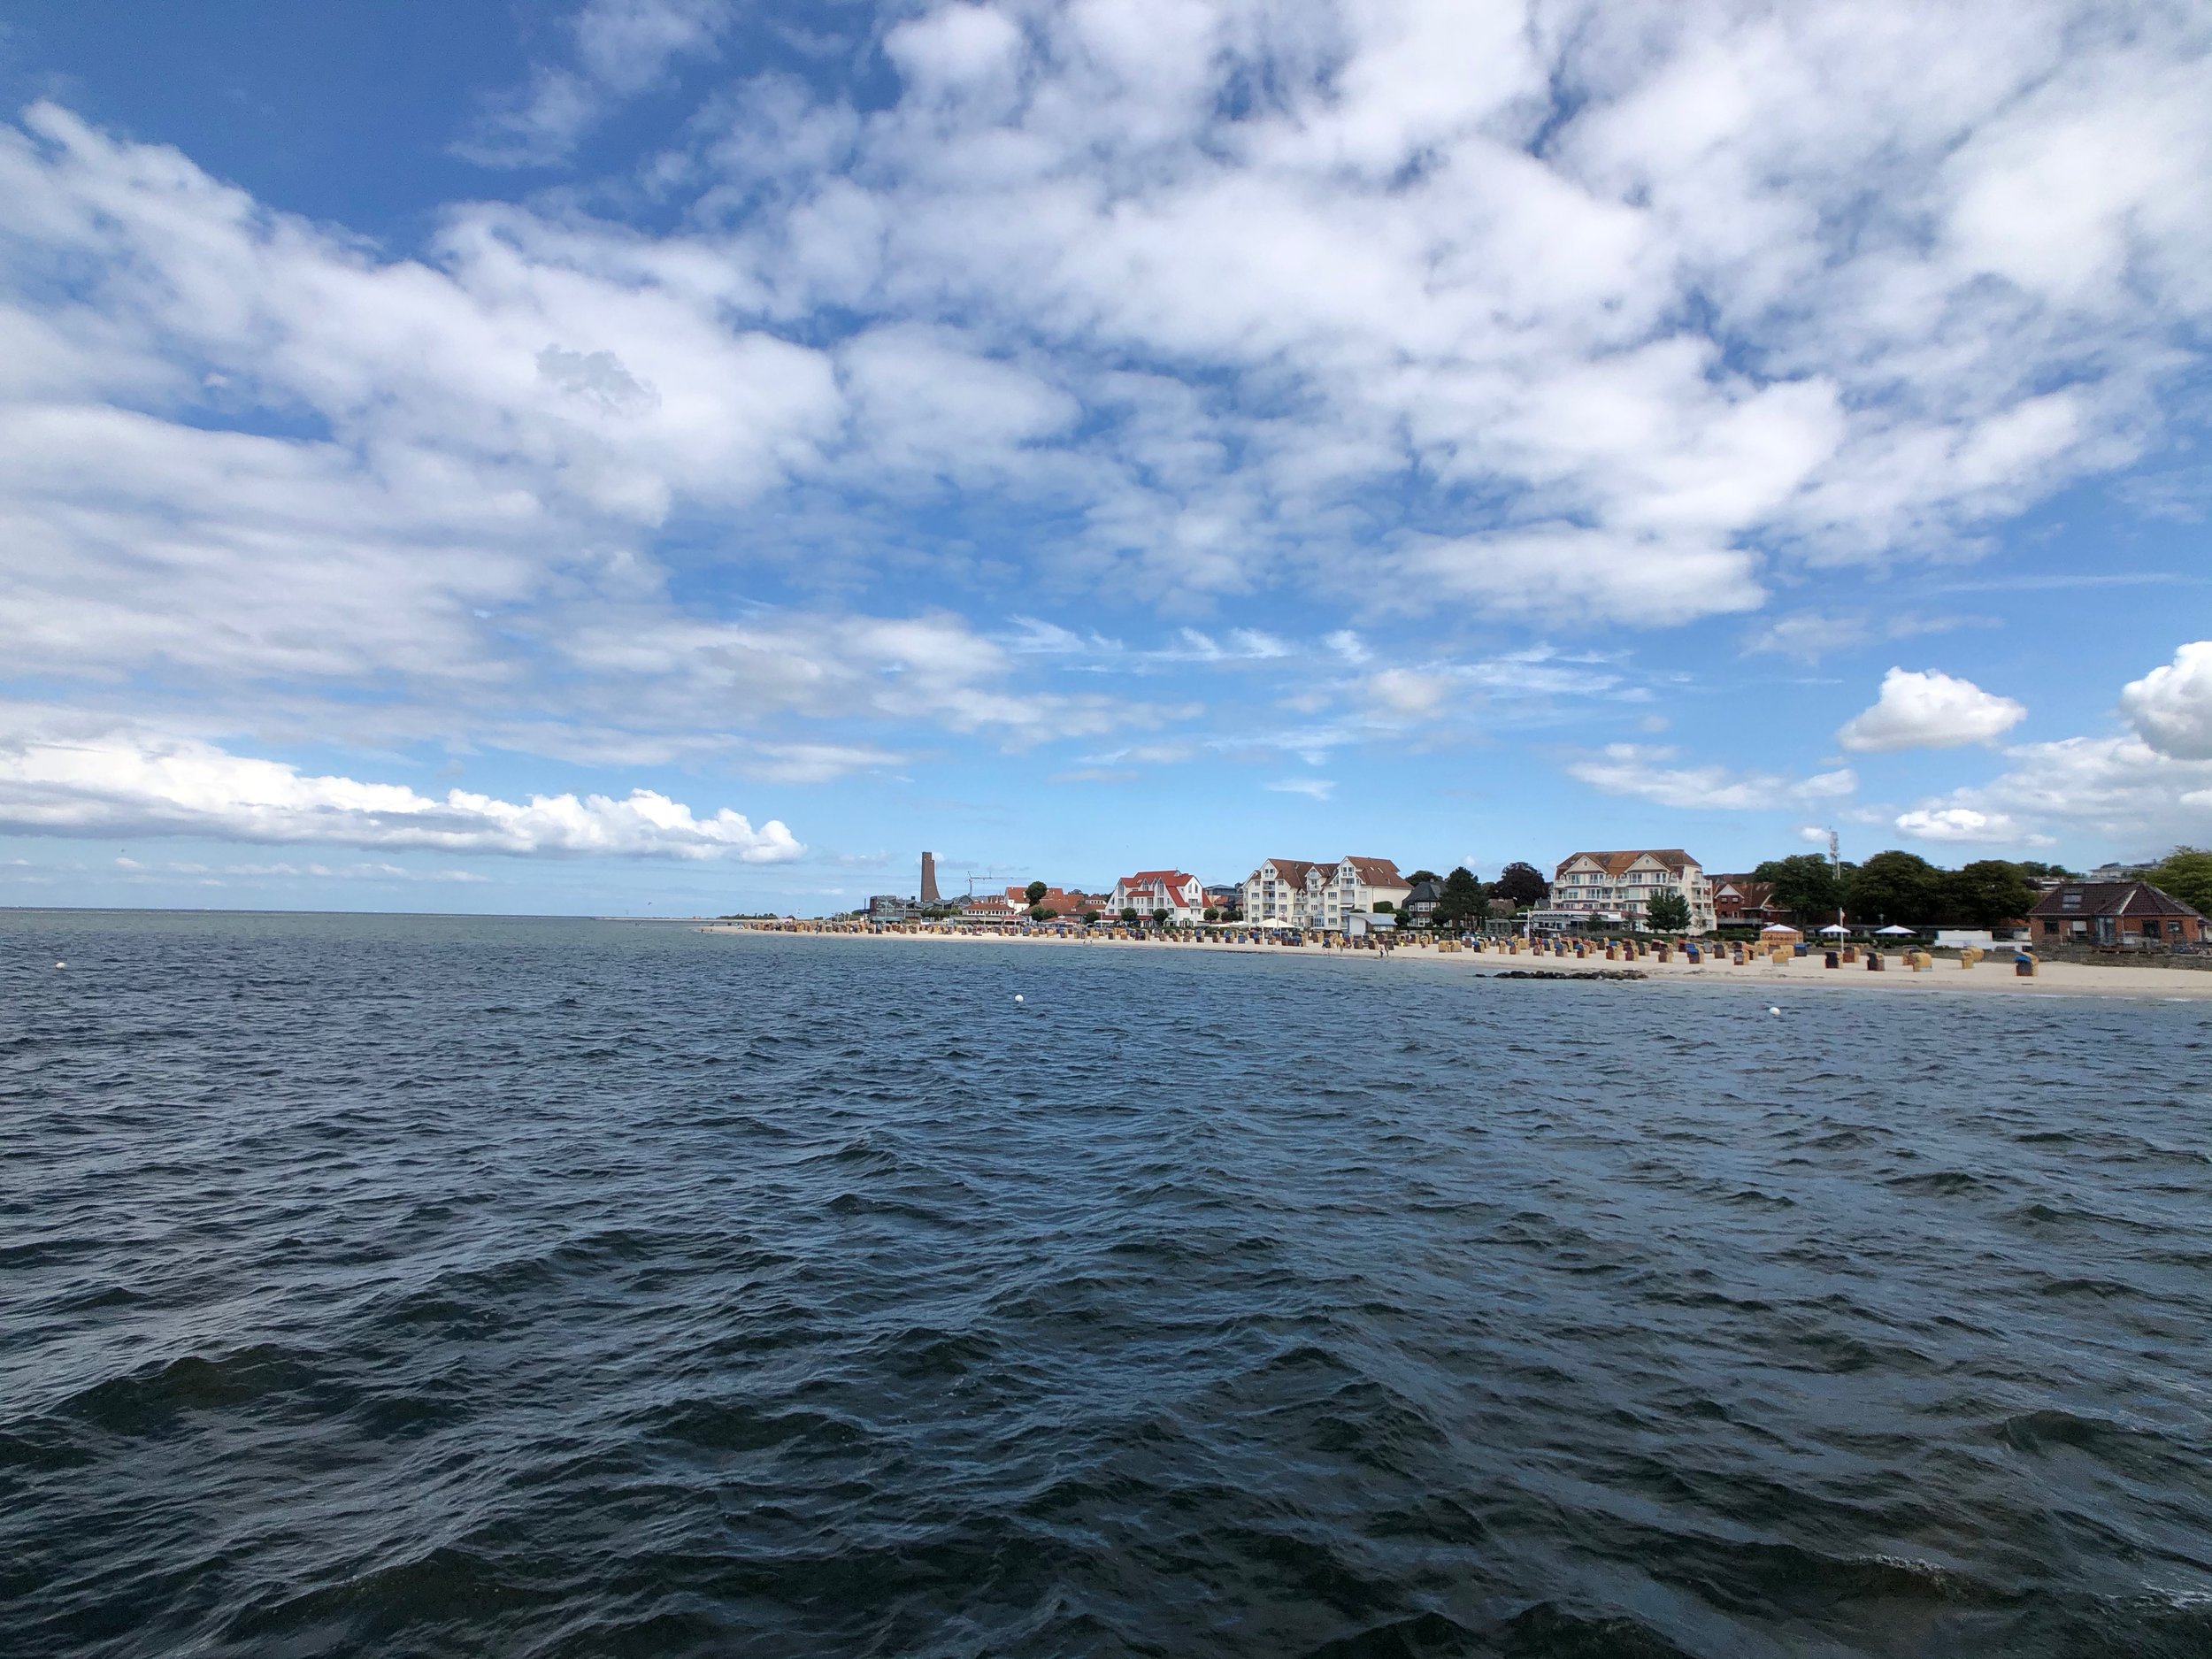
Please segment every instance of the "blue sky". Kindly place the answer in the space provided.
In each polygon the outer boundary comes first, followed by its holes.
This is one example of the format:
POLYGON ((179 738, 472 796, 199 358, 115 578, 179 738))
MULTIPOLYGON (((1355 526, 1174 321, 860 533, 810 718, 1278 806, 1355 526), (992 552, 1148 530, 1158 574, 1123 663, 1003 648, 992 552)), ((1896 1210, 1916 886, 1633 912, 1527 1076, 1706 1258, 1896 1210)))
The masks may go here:
POLYGON ((1717 870, 1796 850, 1832 826, 1850 856, 1901 845, 1948 863, 1996 853, 2092 863, 2212 839, 2212 613, 2205 351, 2212 311, 2212 23, 2193 7, 1201 4, 1196 0, 744 7, 710 0, 290 8, 23 3, 0 41, 0 902, 684 913, 833 906, 914 885, 914 863, 1088 885, 1164 864, 1233 879, 1269 855, 1548 865, 1578 847, 1682 844, 1717 870))

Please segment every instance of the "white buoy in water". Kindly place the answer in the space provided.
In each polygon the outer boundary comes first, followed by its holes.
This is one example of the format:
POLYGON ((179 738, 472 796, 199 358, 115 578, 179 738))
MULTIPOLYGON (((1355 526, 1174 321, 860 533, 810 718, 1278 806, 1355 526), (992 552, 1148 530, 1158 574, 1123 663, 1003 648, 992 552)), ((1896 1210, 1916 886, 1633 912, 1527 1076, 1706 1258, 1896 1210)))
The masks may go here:
POLYGON ((1778 1006, 1770 1006, 1769 1010, 1770 1015, 1777 1016, 1780 1016, 1781 1010, 1778 1006))
POLYGON ((1015 994, 1013 1000, 1018 1003, 1021 1003, 1024 1000, 1022 994, 1015 994))
POLYGON ((59 970, 65 970, 67 966, 66 962, 58 962, 53 964, 55 969, 59 970))

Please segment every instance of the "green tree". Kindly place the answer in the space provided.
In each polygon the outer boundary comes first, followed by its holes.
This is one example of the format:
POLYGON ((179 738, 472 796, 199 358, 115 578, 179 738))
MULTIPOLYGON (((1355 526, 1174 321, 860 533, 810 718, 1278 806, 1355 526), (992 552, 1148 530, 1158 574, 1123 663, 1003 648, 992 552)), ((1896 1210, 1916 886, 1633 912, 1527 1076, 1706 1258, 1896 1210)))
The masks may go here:
POLYGON ((1133 926, 1140 920, 1140 912, 1133 907, 1124 907, 1119 913, 1119 918, 1124 924, 1133 926))
POLYGON ((1453 927, 1479 924, 1488 916, 1489 902, 1482 884, 1464 866, 1456 867, 1444 880, 1432 918, 1438 926, 1453 927))
POLYGON ((2212 851, 2179 845, 2147 873, 2147 879, 2152 886, 2204 914, 2212 915, 2212 851))
POLYGON ((1040 903, 1048 890, 1048 884, 1041 880, 1032 880, 1024 890, 1028 905, 1033 909, 1040 903))
POLYGON ((1209 906, 1202 912, 1202 919, 1208 923, 1216 923, 1219 918, 1219 912, 1216 908, 1209 906))
POLYGON ((1040 922, 1047 922, 1056 919, 1058 913, 1056 910, 1049 907, 1037 906, 1032 908, 1028 913, 1032 919, 1040 922))
POLYGON ((1970 862, 1956 872, 1942 872, 1942 913, 1945 918, 1990 930, 2025 916, 2038 895, 2015 863, 1994 859, 1970 862))
MULTIPOLYGON (((2032 860, 2015 861, 2015 867, 2023 877, 2030 881, 2080 879, 2079 874, 2059 864, 2032 860)), ((2194 850, 2177 848, 2177 851, 2194 850)))
POLYGON ((1689 927, 1691 916, 1688 902, 1678 893, 1662 891, 1647 901, 1645 910, 1645 920, 1654 929, 1660 932, 1678 932, 1689 927))
POLYGON ((1415 886, 1425 881, 1434 881, 1440 879, 1435 872, 1421 869, 1412 872, 1404 879, 1409 886, 1415 886))
POLYGON ((1379 900, 1374 902, 1373 910, 1376 915, 1394 913, 1395 907, 1393 902, 1386 900, 1379 900))
POLYGON ((1808 853, 1762 863, 1752 873, 1753 879, 1771 885, 1773 903, 1804 924, 1832 921, 1841 904, 1841 888, 1836 873, 1826 856, 1808 853))
POLYGON ((1892 849, 1875 854, 1853 872, 1846 890, 1846 904, 1859 921, 1917 926, 1934 922, 1943 911, 1945 873, 1915 854, 1892 849))
POLYGON ((1094 909, 1090 909, 1084 911, 1081 918, 1087 926, 1094 925, 1101 919, 1102 913, 1094 909))
POLYGON ((1549 883, 1535 867, 1525 862, 1516 862, 1504 866, 1498 881, 1489 889, 1493 895, 1518 909, 1541 905, 1549 895, 1549 883))
POLYGON ((1164 926, 1171 919, 1171 912, 1165 909, 1156 909, 1151 914, 1151 919, 1156 926, 1164 926))

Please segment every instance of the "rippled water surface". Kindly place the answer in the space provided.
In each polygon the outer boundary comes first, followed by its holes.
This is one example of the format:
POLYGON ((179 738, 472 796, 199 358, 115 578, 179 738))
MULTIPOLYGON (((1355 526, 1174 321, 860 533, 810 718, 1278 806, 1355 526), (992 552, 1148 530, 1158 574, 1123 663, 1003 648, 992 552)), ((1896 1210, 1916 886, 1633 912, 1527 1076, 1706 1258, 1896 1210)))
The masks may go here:
POLYGON ((1601 1655, 2212 1654, 2212 1192, 2204 1005, 1800 993, 1783 1010, 1724 987, 1486 981, 1442 964, 726 936, 589 922, 39 914, 0 912, 0 1648, 10 1654, 1601 1655))

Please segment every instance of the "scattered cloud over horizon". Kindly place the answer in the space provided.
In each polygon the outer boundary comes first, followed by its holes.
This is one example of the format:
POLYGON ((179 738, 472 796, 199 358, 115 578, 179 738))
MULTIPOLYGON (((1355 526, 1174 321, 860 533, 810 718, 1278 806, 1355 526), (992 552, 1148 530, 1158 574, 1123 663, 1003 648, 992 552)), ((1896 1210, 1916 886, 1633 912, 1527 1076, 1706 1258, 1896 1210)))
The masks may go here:
POLYGON ((404 786, 307 774, 284 763, 236 756, 202 741, 111 732, 42 734, 0 744, 0 830, 65 835, 193 835, 249 842, 309 842, 523 856, 620 855, 780 864, 803 856, 805 849, 779 819, 759 826, 726 808, 703 818, 661 794, 640 788, 619 801, 598 795, 536 795, 521 803, 458 789, 434 798, 404 786))
MULTIPOLYGON (((2184 7, 2046 0, 1966 12, 1888 0, 1814 0, 1787 8, 1250 0, 965 0, 856 10, 849 50, 802 79, 739 47, 770 12, 716 0, 586 0, 544 30, 527 76, 469 124, 459 151, 491 169, 561 166, 622 127, 630 153, 556 189, 448 204, 396 231, 319 221, 49 100, 0 125, 0 611, 17 691, 115 710, 120 733, 185 710, 211 747, 163 751, 214 790, 282 789, 211 740, 248 729, 371 752, 481 751, 618 769, 680 762, 797 786, 900 772, 954 737, 1011 753, 1158 742, 1312 760, 1377 738, 1479 741, 1481 726, 1632 701, 1662 681, 1600 651, 1632 638, 1651 661, 1701 620, 1734 648, 1803 658, 1981 623, 1877 604, 1844 584, 1988 555, 2031 506, 2175 447, 2212 311, 2212 27, 2184 7), (641 152, 616 111, 655 113, 687 92, 641 152)), ((641 850, 726 844, 665 795, 493 797, 388 808, 390 824, 641 850)), ((1848 790, 1809 765, 1809 730, 1745 772, 1628 746, 1572 763, 1580 781, 1664 803, 1800 803, 1848 790)), ((2106 760, 2171 803, 2212 747, 2212 662, 2194 645, 2121 694, 2136 749, 2106 760)), ((2021 707, 1947 675, 1921 674, 1843 728, 1867 753, 2000 740, 2021 707)), ((1920 803, 1930 836, 2002 823, 2042 834, 2039 806, 1920 803)), ((322 821, 353 781, 293 774, 293 822, 322 821)), ((111 780, 165 775, 124 736, 104 763, 111 780)))
POLYGON ((1858 789, 1857 775, 1847 767, 1793 779, 1769 772, 1739 772, 1717 764, 1680 764, 1678 749, 1623 743, 1608 745, 1601 755, 1569 763, 1569 774, 1606 793, 1644 799, 1674 810, 1734 811, 1791 809, 1815 803, 1846 800, 1858 789))
POLYGON ((2172 661, 2124 687, 2120 706, 2139 729, 2132 734, 2078 736, 2006 748, 2007 769, 1993 780, 1924 802, 1895 819, 1899 829, 1930 841, 2054 844, 2062 833, 2091 833, 2138 856, 2180 842, 2204 843, 2212 826, 2212 746, 2205 743, 2206 668, 2212 665, 2212 645, 2200 641, 2182 647, 2172 661))

